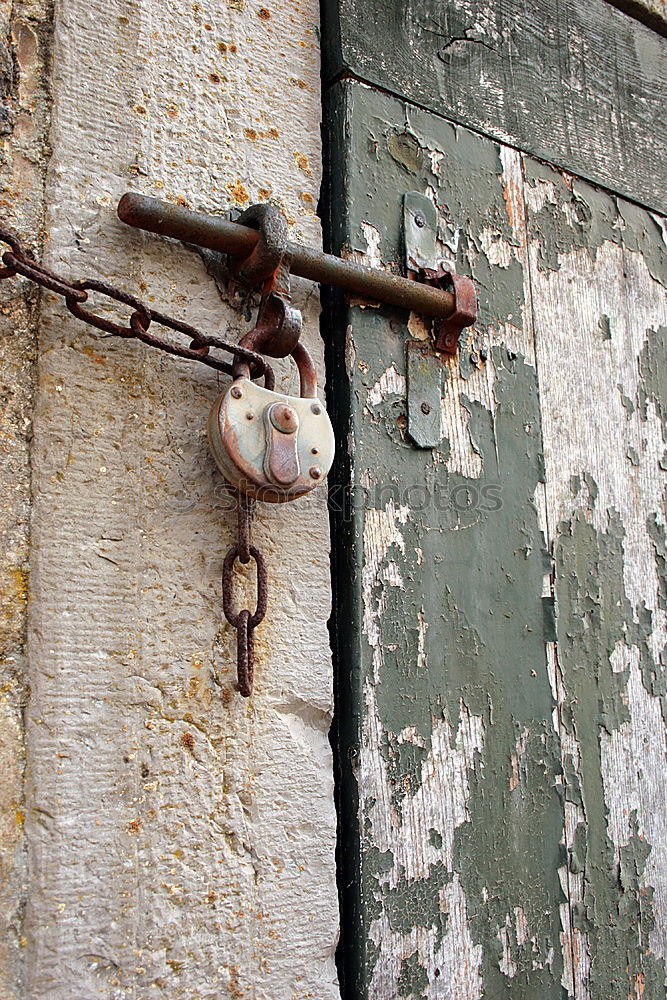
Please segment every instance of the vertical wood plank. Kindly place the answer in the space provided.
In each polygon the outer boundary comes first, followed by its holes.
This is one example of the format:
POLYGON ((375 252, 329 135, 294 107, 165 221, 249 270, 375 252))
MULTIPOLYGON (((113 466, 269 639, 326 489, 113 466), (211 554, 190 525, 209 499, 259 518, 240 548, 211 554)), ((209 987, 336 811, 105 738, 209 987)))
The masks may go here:
POLYGON ((555 592, 558 615, 557 669, 559 673, 566 799, 568 867, 566 875, 572 924, 574 993, 578 999, 660 995, 664 992, 667 921, 667 795, 665 789, 665 503, 667 311, 664 221, 582 182, 526 159, 526 196, 538 366, 546 466, 548 530, 556 561, 555 592))
POLYGON ((341 875, 348 925, 344 925, 345 998, 431 997, 470 1000, 512 992, 512 997, 560 997, 562 973, 559 868, 563 825, 560 752, 552 717, 554 703, 546 653, 551 634, 543 600, 544 545, 539 512, 544 480, 528 276, 521 166, 518 154, 360 85, 347 84, 329 95, 331 249, 380 258, 384 267, 399 262, 402 192, 413 188, 429 193, 439 209, 442 254, 473 275, 480 290, 480 319, 473 346, 489 348, 489 361, 479 364, 470 344, 463 347, 458 363, 448 362, 443 397, 444 443, 435 450, 414 449, 406 434, 405 342, 425 334, 418 319, 384 308, 342 308, 333 321, 332 364, 347 363, 331 398, 338 398, 340 438, 347 438, 352 485, 348 520, 338 522, 338 576, 339 754, 341 766, 341 875))

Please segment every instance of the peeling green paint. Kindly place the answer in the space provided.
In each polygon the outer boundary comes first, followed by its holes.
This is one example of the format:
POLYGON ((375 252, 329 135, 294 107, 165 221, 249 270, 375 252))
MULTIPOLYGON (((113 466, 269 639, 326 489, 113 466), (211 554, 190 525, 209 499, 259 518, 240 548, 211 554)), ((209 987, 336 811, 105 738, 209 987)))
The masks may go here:
POLYGON ((638 395, 639 408, 643 418, 647 419, 647 405, 649 401, 653 403, 661 420, 663 439, 667 444, 667 327, 662 326, 656 330, 647 330, 647 338, 639 358, 639 366, 640 380, 638 395))
POLYGON ((414 953, 402 962, 398 983, 398 993, 400 997, 413 998, 421 997, 425 995, 429 984, 429 979, 428 972, 420 962, 416 953, 414 953))
POLYGON ((348 185, 350 218, 355 220, 345 240, 351 249, 367 253, 368 247, 362 223, 369 222, 378 228, 381 255, 384 262, 400 261, 402 245, 402 205, 399 193, 411 189, 435 191, 440 222, 438 235, 444 249, 454 254, 458 273, 470 273, 469 253, 475 258, 473 272, 479 295, 480 325, 511 323, 520 329, 523 321, 524 285, 520 263, 513 257, 506 267, 491 266, 478 235, 488 231, 490 238, 517 245, 499 183, 502 169, 498 146, 467 130, 443 121, 418 109, 410 108, 401 111, 402 125, 395 125, 397 103, 387 96, 365 91, 366 111, 363 121, 358 118, 348 123, 352 144, 348 164, 364 164, 358 176, 364 183, 348 185))
POLYGON ((648 518, 647 529, 653 546, 657 573, 658 587, 657 595, 658 599, 658 607, 667 611, 667 536, 665 525, 658 522, 657 517, 654 513, 648 518))
MULTIPOLYGON (((556 596, 558 604, 558 655, 567 697, 567 711, 563 711, 563 724, 578 738, 580 761, 577 769, 566 770, 566 795, 583 807, 585 821, 576 828, 570 859, 570 871, 584 874, 584 900, 572 910, 575 926, 588 935, 591 957, 590 1000, 622 1000, 636 996, 663 996, 665 985, 665 964, 648 949, 648 935, 654 925, 650 888, 641 879, 651 847, 638 832, 636 816, 631 819, 632 835, 618 856, 609 836, 601 764, 601 730, 611 733, 629 720, 627 696, 628 672, 612 667, 612 655, 619 644, 628 645, 641 641, 641 629, 636 622, 623 585, 624 533, 618 515, 610 510, 608 531, 600 532, 587 522, 582 512, 560 525, 556 547, 556 596)), ((643 642, 642 660, 651 655, 643 642)))
POLYGON ((429 832, 429 839, 431 844, 439 850, 442 848, 443 843, 443 839, 441 833, 435 829, 432 828, 429 832))
MULTIPOLYGON (((617 197, 603 189, 544 164, 526 157, 524 163, 526 182, 543 204, 529 214, 529 235, 540 247, 539 267, 543 270, 557 270, 560 265, 559 258, 576 250, 584 251, 594 259, 605 242, 611 242, 628 250, 641 252, 651 275, 667 288, 667 258, 663 234, 656 216, 648 210, 617 197)), ((600 327, 602 335, 606 336, 604 323, 605 317, 601 317, 600 327)))
MULTIPOLYGON (((398 564, 404 586, 383 588, 383 670, 375 693, 387 741, 382 751, 390 760, 389 772, 394 803, 416 793, 421 783, 421 767, 431 745, 434 718, 445 716, 457 730, 461 704, 485 720, 486 742, 483 767, 471 774, 470 820, 457 830, 455 864, 465 889, 475 938, 484 944, 483 980, 492 996, 507 980, 497 961, 497 933, 517 905, 522 907, 535 944, 514 954, 518 965, 514 997, 559 996, 560 952, 558 945, 560 889, 551 876, 561 862, 562 804, 558 788, 559 750, 550 723, 552 699, 546 672, 545 645, 552 633, 541 595, 544 543, 531 497, 543 477, 536 373, 523 359, 496 348, 491 357, 496 371, 495 416, 477 402, 468 402, 472 435, 482 456, 484 473, 479 481, 446 472, 442 466, 424 462, 415 449, 408 449, 390 470, 392 434, 366 435, 356 458, 365 465, 368 449, 383 449, 387 481, 405 485, 423 479, 428 487, 469 488, 477 494, 486 482, 502 483, 502 510, 482 515, 479 510, 446 518, 431 507, 411 516, 404 528, 405 553, 392 549, 387 558, 398 564), (512 789, 512 754, 521 728, 529 730, 525 754, 525 776, 520 786, 512 789), (419 611, 431 626, 425 640, 428 670, 418 667, 419 611), (396 737, 406 725, 413 726, 425 745, 397 744, 396 737)), ((432 865, 428 880, 383 892, 383 902, 392 927, 438 926, 438 895, 445 875, 432 865)), ((363 320, 363 337, 373 363, 362 381, 370 388, 390 361, 398 366, 401 356, 383 357, 373 336, 378 324, 363 320)))
MULTIPOLYGON (((406 319, 393 310, 352 310, 337 326, 341 331, 351 322, 358 363, 351 373, 350 396, 355 469, 364 470, 364 486, 354 488, 354 539, 361 539, 370 510, 409 508, 399 524, 402 541, 383 550, 364 599, 380 630, 379 644, 357 631, 360 685, 371 684, 382 732, 378 745, 397 825, 422 787, 437 725, 450 724, 453 742, 466 717, 481 719, 485 745, 468 772, 468 812, 454 832, 452 871, 440 859, 429 863, 426 875, 414 880, 401 870, 378 868, 378 832, 372 820, 377 799, 365 800, 362 786, 357 818, 364 832, 361 853, 363 896, 353 904, 367 952, 361 951, 349 996, 366 997, 383 952, 371 929, 382 911, 395 934, 422 927, 437 950, 450 925, 440 903, 456 872, 466 900, 472 941, 481 945, 481 976, 487 996, 504 995, 510 984, 499 938, 519 907, 528 930, 525 941, 509 930, 515 972, 511 981, 513 1000, 561 998, 560 904, 564 901, 555 872, 563 862, 560 750, 552 727, 553 698, 547 672, 546 644, 554 635, 553 608, 542 600, 543 573, 548 560, 533 497, 544 476, 536 370, 520 355, 501 347, 492 349, 494 412, 474 399, 462 397, 474 450, 481 458, 481 476, 472 478, 447 470, 448 441, 438 450, 414 449, 406 433, 406 401, 400 390, 377 391, 385 372, 405 373, 406 319), (498 487, 499 503, 484 510, 480 500, 486 487, 498 487)), ((461 271, 470 266, 465 251, 472 248, 472 272, 480 290, 482 324, 520 323, 526 277, 518 260, 504 268, 490 265, 477 236, 488 229, 512 244, 499 151, 494 144, 411 108, 405 122, 402 107, 386 96, 359 89, 346 108, 345 198, 349 220, 340 236, 355 249, 366 250, 361 221, 370 222, 380 234, 383 261, 399 259, 402 192, 433 186, 445 224, 442 238, 456 246, 461 271), (409 127, 411 140, 396 147, 396 130, 409 127), (425 153, 420 159, 413 138, 425 153)), ((421 995, 423 954, 402 962, 398 995, 421 995)), ((348 739, 363 743, 358 728, 365 711, 362 685, 352 703, 348 739)), ((431 828, 427 835, 432 850, 445 851, 444 830, 431 828)))
MULTIPOLYGON (((560 0, 556 6, 551 0, 505 0, 491 5, 487 0, 424 0, 417 3, 389 3, 385 0, 324 0, 324 71, 327 84, 349 75, 400 96, 440 116, 453 120, 608 187, 664 212, 667 171, 665 161, 666 54, 662 38, 601 0, 560 0)), ((635 10, 645 5, 634 0, 614 0, 614 5, 635 10)))
POLYGON ((383 890, 383 907, 388 916, 390 927, 398 932, 407 933, 414 927, 437 928, 435 940, 436 948, 439 944, 446 924, 446 915, 440 911, 439 892, 452 878, 452 873, 447 871, 442 863, 438 862, 430 867, 428 878, 416 881, 400 880, 395 888, 383 890))
POLYGON ((603 339, 608 340, 612 340, 611 321, 609 316, 605 314, 602 314, 598 322, 598 326, 601 332, 603 339))
MULTIPOLYGON (((346 1000, 369 1000, 378 969, 397 997, 440 996, 434 954, 452 932, 446 894, 460 890, 472 947, 461 960, 479 965, 481 995, 519 1000, 561 1000, 564 976, 560 907, 568 902, 573 926, 586 938, 591 964, 590 1000, 664 996, 665 966, 647 947, 655 919, 646 872, 652 849, 634 815, 627 843, 612 843, 602 767, 601 742, 619 734, 630 719, 627 660, 638 653, 643 688, 667 709, 667 664, 655 661, 651 643, 656 611, 629 603, 624 586, 626 536, 618 513, 605 510, 606 528, 598 531, 600 489, 585 467, 569 480, 576 515, 558 527, 554 598, 543 596, 544 578, 552 569, 534 502, 544 480, 537 372, 524 356, 504 346, 493 346, 488 363, 492 407, 462 393, 478 376, 465 349, 442 392, 458 391, 476 474, 451 472, 459 444, 449 428, 439 449, 415 449, 407 436, 403 384, 408 318, 395 309, 348 309, 334 297, 332 365, 343 357, 343 332, 349 324, 356 362, 334 394, 349 404, 338 427, 355 471, 350 522, 345 525, 346 618, 339 617, 352 641, 339 645, 339 758, 345 767, 349 748, 359 748, 367 769, 377 768, 384 784, 366 793, 363 769, 355 766, 343 776, 342 818, 362 831, 358 854, 346 864, 364 875, 346 880, 348 906, 346 1000), (453 829, 414 812, 437 764, 457 759, 472 719, 483 737, 468 747, 453 829), (546 660, 552 642, 566 700, 555 707, 546 660), (409 873, 398 855, 413 835, 419 836, 420 870, 409 873), (583 899, 565 900, 557 874, 565 869, 583 884, 583 899), (575 808, 583 816, 565 847, 564 813, 575 808), (487 486, 499 489, 499 505, 484 509, 479 500, 487 486), (403 958, 388 971, 386 953, 399 939, 403 958), (579 755, 564 753, 558 738, 563 733, 578 742, 579 755), (376 515, 363 552, 360 540, 376 515), (449 747, 435 742, 449 732, 449 747)), ((341 141, 330 177, 336 214, 329 231, 334 253, 342 245, 368 252, 363 222, 376 228, 383 262, 401 261, 401 197, 406 190, 433 191, 441 220, 440 238, 480 289, 480 326, 496 331, 507 322, 520 329, 527 277, 515 255, 501 158, 496 144, 368 88, 342 84, 328 124, 341 141), (500 241, 507 256, 490 252, 500 241)), ((654 278, 665 280, 653 216, 602 191, 524 157, 531 238, 541 249, 540 270, 558 269, 562 256, 578 250, 594 259, 605 242, 645 253, 654 278)), ((636 363, 640 379, 636 400, 614 383, 628 419, 655 409, 666 426, 667 330, 651 330, 636 363)), ((663 509, 648 520, 656 570, 663 580, 667 563, 663 509)), ((598 334, 606 352, 615 336, 615 315, 599 313, 598 334)), ((627 443, 628 476, 643 465, 644 451, 627 443)), ((666 608, 667 583, 661 583, 658 608, 666 608)))
POLYGON ((625 394, 621 385, 617 386, 621 398, 621 402, 626 412, 628 419, 632 416, 635 410, 635 406, 632 400, 625 394))

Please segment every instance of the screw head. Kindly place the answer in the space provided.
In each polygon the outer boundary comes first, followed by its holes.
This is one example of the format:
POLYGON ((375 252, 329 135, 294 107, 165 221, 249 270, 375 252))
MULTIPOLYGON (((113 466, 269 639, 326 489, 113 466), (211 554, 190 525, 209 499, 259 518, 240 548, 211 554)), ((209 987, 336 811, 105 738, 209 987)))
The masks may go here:
POLYGON ((422 402, 421 405, 421 412, 425 415, 426 415, 430 414, 431 410, 431 405, 426 402, 422 402))
POLYGON ((255 415, 253 411, 247 411, 246 414, 246 418, 248 421, 252 421, 254 419, 255 415))
POLYGON ((230 393, 233 398, 238 399, 242 398, 243 394, 242 390, 237 386, 232 386, 230 393))
POLYGON ((315 456, 316 455, 319 453, 319 449, 316 447, 314 445, 311 449, 311 454, 315 456))
POLYGON ((425 218, 421 214, 417 214, 414 219, 415 225, 419 228, 423 228, 426 223, 425 218))
POLYGON ((316 466, 312 466, 309 471, 310 477, 315 480, 319 480, 322 476, 322 469, 316 466))
POLYGON ((320 415, 322 411, 322 406, 318 403, 315 403, 311 404, 311 412, 316 415, 320 415))

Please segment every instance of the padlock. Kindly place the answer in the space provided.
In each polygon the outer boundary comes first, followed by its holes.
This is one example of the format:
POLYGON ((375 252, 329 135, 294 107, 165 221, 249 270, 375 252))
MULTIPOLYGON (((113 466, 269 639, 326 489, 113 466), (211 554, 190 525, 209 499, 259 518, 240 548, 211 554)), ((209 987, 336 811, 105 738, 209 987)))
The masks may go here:
POLYGON ((302 344, 298 343, 292 353, 300 374, 300 398, 270 390, 251 381, 247 364, 237 365, 236 372, 240 374, 214 404, 209 417, 208 428, 210 446, 217 465, 230 484, 248 496, 264 501, 278 503, 293 500, 307 493, 324 480, 331 466, 334 455, 334 436, 329 416, 317 396, 317 375, 312 359, 302 344))

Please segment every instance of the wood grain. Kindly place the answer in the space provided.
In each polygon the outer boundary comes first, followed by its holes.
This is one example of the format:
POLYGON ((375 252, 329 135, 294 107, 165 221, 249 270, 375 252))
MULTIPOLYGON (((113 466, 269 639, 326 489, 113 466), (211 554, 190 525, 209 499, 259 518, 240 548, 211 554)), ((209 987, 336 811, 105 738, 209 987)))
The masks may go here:
POLYGON ((327 0, 324 6, 326 73, 330 80, 349 73, 440 114, 599 183, 658 210, 666 211, 667 162, 663 152, 667 141, 667 42, 653 31, 600 0, 564 0, 556 7, 548 0, 526 4, 518 0, 450 0, 388 5, 382 0, 327 0))
POLYGON ((663 219, 581 180, 349 80, 330 93, 329 243, 391 268, 400 260, 400 206, 403 189, 427 192, 439 212, 439 249, 447 263, 472 274, 479 292, 480 320, 456 359, 443 359, 443 445, 430 451, 411 446, 406 427, 405 340, 428 341, 428 329, 418 317, 338 302, 331 324, 333 363, 346 372, 335 384, 341 434, 347 434, 352 490, 348 516, 336 525, 338 709, 343 898, 344 998, 387 1000, 403 995, 465 1000, 494 996, 619 1000, 662 993, 665 977, 667 802, 665 795, 665 525, 667 309, 663 219), (480 503, 488 486, 499 487, 497 508, 480 503))
POLYGON ((446 441, 434 450, 413 448, 406 427, 405 340, 424 340, 423 323, 392 310, 351 308, 333 317, 331 335, 340 339, 331 365, 347 360, 346 375, 336 383, 341 432, 347 431, 353 488, 348 518, 337 526, 335 579, 337 588, 338 740, 341 775, 344 998, 390 999, 402 995, 474 1000, 512 988, 518 996, 561 997, 560 890, 556 865, 564 819, 555 780, 561 762, 552 720, 554 704, 547 660, 541 525, 534 496, 543 492, 521 156, 387 96, 350 82, 331 95, 331 248, 380 257, 385 267, 400 260, 402 191, 427 191, 439 211, 440 253, 460 271, 471 271, 480 292, 480 318, 471 343, 489 352, 487 363, 472 362, 469 342, 457 358, 444 360, 442 415, 446 441))
MULTIPOLYGON (((601 549, 618 524, 619 579, 604 581, 627 600, 622 626, 623 637, 606 654, 601 638, 596 654, 603 662, 599 673, 594 661, 583 662, 583 644, 578 647, 581 667, 597 677, 593 690, 582 688, 576 671, 576 651, 559 665, 561 709, 568 714, 575 699, 574 723, 563 735, 564 769, 584 793, 566 793, 567 841, 569 857, 568 883, 570 910, 590 908, 591 867, 581 866, 574 841, 579 828, 604 841, 611 872, 622 867, 624 851, 635 849, 637 835, 650 846, 639 884, 652 895, 652 913, 645 916, 645 934, 651 953, 664 961, 667 951, 667 805, 664 777, 666 764, 661 661, 666 640, 661 571, 649 528, 654 518, 664 526, 664 435, 654 400, 642 408, 642 355, 660 327, 667 324, 666 288, 650 273, 644 256, 633 248, 633 226, 616 239, 612 229, 598 246, 574 248, 559 255, 557 268, 545 268, 540 258, 544 215, 539 203, 546 195, 562 216, 564 228, 577 229, 577 217, 566 212, 579 196, 599 214, 591 195, 554 171, 539 197, 532 183, 527 188, 528 221, 531 232, 531 274, 547 480, 547 521, 551 546, 558 553, 574 521, 583 517, 599 536, 601 549), (588 731, 582 744, 585 699, 602 698, 613 676, 618 680, 627 711, 617 723, 600 719, 591 745, 588 731), (585 760, 593 752, 600 756, 606 829, 594 831, 594 795, 585 760), (644 623, 632 639, 634 622, 644 623)), ((579 927, 574 933, 572 990, 576 997, 595 997, 604 973, 595 964, 601 929, 579 927)), ((648 981, 651 974, 631 962, 627 989, 648 981)), ((565 580, 557 574, 555 595, 565 603, 565 580)), ((589 589, 590 601, 604 600, 604 595, 589 589)))

